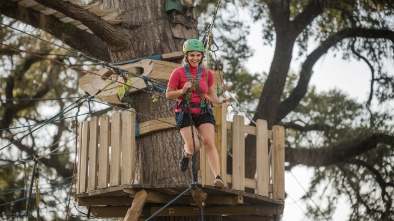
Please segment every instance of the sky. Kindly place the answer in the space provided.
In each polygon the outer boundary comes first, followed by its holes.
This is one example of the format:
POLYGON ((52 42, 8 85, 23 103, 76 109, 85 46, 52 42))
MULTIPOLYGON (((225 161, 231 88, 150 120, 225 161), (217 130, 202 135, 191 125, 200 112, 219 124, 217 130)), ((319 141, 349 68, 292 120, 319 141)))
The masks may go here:
MULTIPOLYGON (((310 82, 310 86, 315 85, 318 92, 327 91, 335 88, 345 92, 352 98, 360 102, 365 102, 369 95, 369 91, 371 76, 368 66, 364 63, 355 60, 347 61, 342 60, 340 55, 335 57, 333 53, 329 51, 326 55, 321 58, 315 65, 313 69, 314 73, 310 82)), ((313 169, 302 166, 296 166, 289 172, 285 172, 285 190, 288 195, 285 202, 283 221, 297 221, 314 220, 306 216, 306 209, 305 205, 300 199, 309 188, 311 178, 313 175, 313 169)), ((268 72, 274 51, 273 47, 265 46, 261 43, 261 27, 256 24, 251 24, 251 31, 248 42, 253 42, 253 47, 260 49, 255 51, 254 56, 247 62, 247 68, 255 73, 268 72)), ((350 212, 348 204, 344 198, 339 200, 337 209, 332 220, 337 221, 343 221, 347 220, 350 212)), ((392 72, 394 68, 394 61, 389 61, 387 65, 392 72)), ((292 63, 291 68, 297 71, 300 65, 296 63, 292 63)), ((314 206, 313 199, 309 201, 309 206, 314 206)))

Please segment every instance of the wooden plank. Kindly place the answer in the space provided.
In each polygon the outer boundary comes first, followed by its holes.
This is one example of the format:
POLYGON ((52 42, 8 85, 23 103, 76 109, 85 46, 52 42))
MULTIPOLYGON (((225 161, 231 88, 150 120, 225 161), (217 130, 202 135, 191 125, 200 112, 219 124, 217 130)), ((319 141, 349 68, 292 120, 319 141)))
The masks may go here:
POLYGON ((121 113, 122 123, 122 132, 123 134, 121 138, 122 144, 122 156, 121 177, 121 184, 130 184, 135 177, 135 153, 136 149, 135 144, 136 146, 135 135, 135 110, 131 109, 130 111, 124 111, 121 113))
POLYGON ((72 19, 74 18, 67 17, 63 17, 65 18, 61 18, 60 20, 65 23, 69 23, 76 20, 72 19))
POLYGON ((77 194, 81 193, 80 188, 80 183, 81 179, 80 179, 81 163, 81 159, 82 150, 81 152, 83 140, 82 139, 82 123, 80 123, 77 125, 78 133, 78 144, 77 155, 78 159, 77 168, 77 178, 76 189, 77 187, 76 194, 77 194))
POLYGON ((268 136, 267 121, 259 119, 256 122, 256 163, 257 175, 256 173, 257 181, 257 188, 256 193, 260 195, 268 197, 269 175, 269 169, 268 146, 268 136))
POLYGON ((89 160, 88 187, 88 191, 95 190, 97 187, 97 161, 98 161, 97 157, 98 137, 98 121, 97 117, 93 117, 89 122, 89 131, 90 135, 89 144, 89 160))
POLYGON ((244 132, 251 135, 256 135, 256 128, 255 126, 245 125, 243 127, 244 132))
MULTIPOLYGON (((283 205, 237 205, 235 206, 231 206, 231 210, 228 206, 210 206, 204 208, 204 215, 266 215, 279 214, 283 214, 283 205)), ((202 211, 198 208, 191 206, 171 206, 166 208, 156 215, 157 217, 164 216, 200 216, 202 211)), ((150 207, 151 215, 158 211, 162 207, 150 207)))
POLYGON ((103 9, 103 5, 101 4, 96 4, 98 5, 93 5, 93 6, 88 8, 87 10, 92 13, 100 17, 104 16, 112 12, 116 11, 118 10, 113 8, 111 9, 103 9))
MULTIPOLYGON (((206 205, 214 204, 217 205, 233 205, 242 204, 244 203, 243 198, 243 196, 237 195, 211 195, 205 200, 206 205)), ((146 202, 153 203, 161 203, 165 204, 169 202, 175 198, 177 196, 171 195, 166 195, 162 193, 155 191, 149 190, 148 195, 146 199, 146 202)), ((193 199, 191 195, 181 195, 176 201, 177 204, 194 204, 196 203, 194 199, 193 199)), ((136 189, 124 189, 125 192, 129 193, 132 198, 137 192, 136 189)), ((106 205, 104 204, 96 204, 99 205, 106 205)))
POLYGON ((243 116, 235 115, 233 118, 232 136, 233 138, 232 146, 233 152, 233 167, 232 184, 232 188, 238 190, 244 190, 245 186, 245 137, 243 129, 244 125, 244 118, 243 116))
POLYGON ((172 129, 176 128, 176 124, 175 119, 174 117, 168 117, 164 118, 160 118, 157 120, 152 120, 145 122, 141 123, 139 126, 139 132, 140 136, 149 134, 155 132, 164 130, 168 129, 172 129))
MULTIPOLYGON (((257 181, 249 178, 245 178, 245 187, 247 188, 256 189, 257 187, 257 181)), ((226 181, 231 184, 232 182, 232 175, 228 174, 227 173, 226 181)), ((268 184, 268 185, 267 189, 268 193, 272 193, 273 189, 272 184, 268 184)), ((269 196, 265 196, 263 197, 267 197, 269 196)), ((263 196, 262 194, 261 196, 263 196)))
POLYGON ((49 8, 44 8, 46 9, 39 11, 42 13, 46 15, 51 15, 57 12, 56 10, 49 8))
MULTIPOLYGON (((244 132, 248 134, 255 135, 256 135, 256 128, 254 126, 244 125, 244 132)), ((268 139, 272 139, 271 140, 273 139, 272 131, 268 131, 267 134, 268 139)))
POLYGON ((109 156, 110 134, 110 122, 109 117, 108 115, 104 115, 99 118, 100 125, 99 138, 99 145, 100 143, 99 152, 99 160, 98 165, 99 163, 98 178, 98 188, 106 188, 108 187, 109 179, 109 156))
POLYGON ((82 24, 78 25, 76 27, 82 30, 84 30, 88 29, 88 27, 82 24))
POLYGON ((273 142, 272 149, 273 147, 272 154, 272 173, 273 195, 273 199, 284 200, 285 193, 284 190, 284 169, 285 147, 284 132, 284 128, 281 126, 274 125, 276 126, 273 126, 273 142))
POLYGON ((80 186, 79 188, 80 192, 86 192, 88 175, 88 156, 89 136, 89 122, 85 120, 82 124, 82 139, 81 152, 80 171, 78 171, 78 173, 80 181, 80 186))
POLYGON ((46 7, 40 4, 37 4, 30 7, 30 8, 37 11, 45 10, 46 7))
POLYGON ((24 7, 28 8, 38 4, 36 1, 32 0, 21 0, 23 1, 19 1, 18 4, 19 5, 23 7, 24 7))
POLYGON ((168 53, 166 54, 162 54, 162 59, 165 60, 169 60, 178 58, 182 58, 184 55, 183 51, 179 51, 179 52, 168 53))
MULTIPOLYGON (((261 216, 279 214, 283 214, 284 206, 282 205, 250 205, 224 206, 210 206, 204 208, 204 215, 244 215, 259 215, 261 216)), ((201 216, 201 211, 199 207, 193 206, 169 206, 159 213, 156 217, 171 216, 201 216)), ((105 207, 91 207, 92 214, 96 217, 124 217, 130 207, 124 206, 119 206, 105 207)), ((156 207, 151 207, 149 214, 143 214, 146 215, 151 215, 163 208, 158 206, 156 207)), ((145 213, 145 210, 142 212, 145 213)))
POLYGON ((226 181, 227 179, 227 133, 227 103, 223 103, 221 109, 221 132, 220 130, 221 138, 221 148, 219 152, 219 154, 221 158, 221 176, 227 187, 226 181))
MULTIPOLYGON (((91 207, 91 214, 93 214, 95 218, 96 217, 107 218, 120 217, 124 217, 130 207, 122 206, 105 207, 101 206, 97 206, 95 207, 91 207)), ((142 213, 143 213, 142 217, 146 217, 150 216, 149 210, 143 210, 142 213)), ((138 221, 146 220, 146 218, 144 219, 140 219, 139 217, 138 221)))
POLYGON ((60 19, 61 18, 67 17, 66 16, 66 15, 62 13, 57 11, 58 12, 56 12, 53 14, 51 15, 53 16, 60 19))
POLYGON ((106 205, 116 206, 120 206, 131 205, 133 200, 134 199, 129 196, 119 196, 113 197, 115 196, 112 196, 108 197, 82 197, 78 198, 78 205, 81 206, 86 206, 103 205, 108 206, 106 205))
POLYGON ((110 160, 111 158, 110 165, 110 186, 116 186, 120 184, 120 165, 121 145, 120 141, 121 139, 121 116, 119 112, 114 112, 111 118, 111 155, 110 160))
POLYGON ((137 193, 133 201, 131 208, 128 210, 126 215, 124 219, 122 220, 127 221, 133 221, 137 220, 140 215, 142 211, 143 205, 144 207, 146 196, 147 198, 147 192, 143 189, 137 193))

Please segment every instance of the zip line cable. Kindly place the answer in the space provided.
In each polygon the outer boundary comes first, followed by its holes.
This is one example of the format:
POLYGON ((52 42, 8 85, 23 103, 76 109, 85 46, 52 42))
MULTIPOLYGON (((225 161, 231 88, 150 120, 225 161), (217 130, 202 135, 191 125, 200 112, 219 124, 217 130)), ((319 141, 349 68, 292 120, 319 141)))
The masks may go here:
MULTIPOLYGON (((16 127, 5 128, 1 128, 0 131, 5 130, 9 130, 16 129, 27 128, 25 127, 29 128, 34 127, 42 123, 38 123, 34 125, 27 125, 16 127)), ((85 113, 77 115, 77 117, 88 115, 94 114, 101 111, 100 109, 99 111, 97 111, 89 113, 85 113)), ((74 116, 70 116, 70 117, 57 118, 59 119, 52 122, 58 122, 60 120, 66 120, 72 118, 74 118, 74 116)), ((19 133, 23 133, 29 130, 26 130, 19 133)))
MULTIPOLYGON (((127 108, 118 107, 116 107, 125 111, 129 111, 134 113, 138 115, 144 116, 149 118, 154 119, 161 122, 174 126, 178 126, 177 125, 170 122, 159 119, 145 114, 140 113, 136 111, 133 111, 127 108)), ((99 101, 95 100, 92 100, 92 102, 94 102, 102 104, 113 107, 115 107, 115 105, 113 105, 99 101)))
POLYGON ((78 54, 79 52, 69 48, 66 48, 60 45, 58 45, 54 43, 44 39, 38 37, 23 31, 15 28, 9 25, 3 24, 4 23, 0 23, 0 25, 1 25, 14 30, 22 33, 37 39, 48 43, 58 47, 74 53, 78 54))
POLYGON ((310 196, 303 186, 302 185, 298 180, 294 174, 293 174, 291 170, 288 172, 290 172, 299 185, 303 190, 307 196, 312 202, 316 207, 321 214, 325 219, 325 220, 329 221, 329 220, 320 209, 320 208, 314 201, 310 196))
MULTIPOLYGON (((288 193, 287 195, 292 201, 293 199, 293 201, 297 206, 304 214, 309 220, 313 221, 313 219, 312 219, 308 216, 307 212, 305 212, 303 208, 296 202, 298 201, 295 201, 288 193)), ((289 204, 287 203, 286 203, 287 205, 289 204)))
MULTIPOLYGON (((147 92, 145 88, 138 88, 131 85, 128 85, 125 83, 117 81, 112 81, 107 84, 104 88, 98 90, 93 96, 97 95, 103 91, 109 86, 113 83, 117 82, 116 83, 124 85, 130 87, 149 93, 158 97, 161 97, 167 99, 165 96, 158 94, 153 92, 153 89, 159 90, 155 84, 155 81, 160 82, 159 80, 155 80, 146 76, 141 76, 120 68, 113 66, 106 62, 97 60, 86 55, 82 55, 88 58, 96 61, 105 66, 113 69, 120 74, 117 78, 125 74, 142 79, 143 79, 146 84, 149 91, 148 90, 147 92), (148 84, 151 83, 151 85, 148 84)), ((58 64, 67 66, 73 69, 81 71, 90 74, 94 75, 99 76, 103 79, 109 80, 108 79, 110 78, 103 75, 77 67, 43 56, 24 50, 5 44, 0 42, 0 44, 4 46, 20 52, 28 53, 29 54, 58 64)), ((162 89, 161 92, 164 92, 164 89, 162 89)))
POLYGON ((0 99, 0 101, 4 102, 11 101, 43 101, 50 100, 48 101, 59 100, 69 100, 74 99, 81 98, 80 95, 79 97, 75 97, 59 98, 23 98, 7 99, 9 98, 4 99, 0 99))
POLYGON ((4 146, 0 148, 0 151, 13 144, 20 141, 27 136, 31 134, 44 126, 53 121, 60 116, 72 110, 75 107, 70 107, 77 104, 78 105, 77 103, 80 102, 81 105, 85 100, 81 102, 80 101, 83 98, 79 99, 75 102, 67 107, 51 118, 45 121, 35 128, 33 127, 34 128, 30 133, 26 134, 19 138, 4 146), (69 108, 72 108, 68 110, 67 109, 69 108))

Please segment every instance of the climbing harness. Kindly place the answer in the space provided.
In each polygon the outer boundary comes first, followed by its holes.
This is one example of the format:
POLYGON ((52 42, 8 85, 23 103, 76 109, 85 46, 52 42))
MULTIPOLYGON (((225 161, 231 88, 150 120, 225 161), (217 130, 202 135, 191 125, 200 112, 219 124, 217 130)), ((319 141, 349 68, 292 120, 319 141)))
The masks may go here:
MULTIPOLYGON (((183 95, 183 100, 175 104, 174 109, 177 110, 179 109, 179 113, 177 115, 176 120, 177 128, 179 129, 184 116, 184 113, 187 111, 190 115, 191 113, 191 108, 200 108, 199 114, 201 115, 207 113, 209 113, 213 121, 213 122, 215 126, 215 120, 212 109, 211 109, 210 105, 207 104, 207 100, 206 98, 202 93, 198 85, 201 79, 202 70, 202 66, 198 66, 197 75, 195 80, 194 81, 190 71, 190 70, 187 64, 185 64, 184 69, 188 79, 188 82, 192 82, 192 90, 189 89, 187 93, 183 95), (196 104, 190 103, 190 102, 192 91, 195 91, 199 96, 201 101, 200 104, 196 104)), ((207 74, 205 78, 208 78, 207 74)), ((191 125, 193 125, 192 122, 191 125)), ((198 118, 197 121, 199 120, 198 118)), ((216 130, 216 125, 215 128, 216 130)))

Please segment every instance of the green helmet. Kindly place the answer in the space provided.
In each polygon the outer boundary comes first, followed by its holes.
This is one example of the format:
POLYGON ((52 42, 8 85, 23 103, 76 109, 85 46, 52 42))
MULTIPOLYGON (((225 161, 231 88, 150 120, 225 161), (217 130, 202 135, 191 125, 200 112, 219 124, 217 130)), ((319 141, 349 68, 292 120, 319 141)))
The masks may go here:
POLYGON ((196 51, 204 53, 204 47, 203 43, 199 40, 195 39, 189 39, 185 41, 183 45, 183 52, 186 53, 192 51, 196 51))

